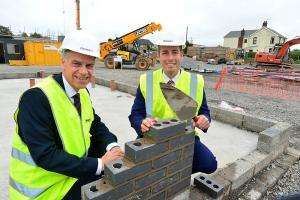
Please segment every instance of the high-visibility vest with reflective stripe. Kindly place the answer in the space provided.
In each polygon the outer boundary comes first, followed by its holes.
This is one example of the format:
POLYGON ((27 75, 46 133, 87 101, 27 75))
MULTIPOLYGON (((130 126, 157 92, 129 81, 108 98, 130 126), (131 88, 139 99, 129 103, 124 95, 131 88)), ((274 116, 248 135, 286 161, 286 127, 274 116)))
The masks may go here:
MULTIPOLYGON (((160 119, 177 118, 176 113, 172 110, 164 97, 160 88, 160 82, 166 83, 166 81, 162 73, 162 69, 159 69, 151 73, 143 74, 140 78, 140 87, 142 94, 145 99, 146 109, 147 116, 156 117, 160 119)), ((202 104, 204 83, 203 76, 192 73, 189 73, 181 69, 181 73, 176 82, 175 87, 182 91, 186 94, 193 98, 198 104, 197 110, 194 116, 197 116, 198 111, 202 104)))
MULTIPOLYGON (((19 136, 18 131, 18 124, 17 124, 13 138, 12 153, 10 163, 10 198, 19 200, 26 199, 62 199, 76 181, 76 178, 70 177, 57 173, 46 170, 36 165, 30 154, 29 149, 19 136)), ((35 85, 42 90, 48 99, 60 138, 62 142, 64 151, 78 157, 85 157, 90 145, 90 134, 89 132, 91 124, 94 119, 93 110, 89 95, 86 89, 82 89, 79 91, 80 95, 81 109, 81 118, 79 115, 73 103, 70 101, 65 92, 60 86, 52 77, 48 77, 39 84, 35 85)), ((16 124, 19 110, 17 109, 14 115, 14 117, 16 124)))

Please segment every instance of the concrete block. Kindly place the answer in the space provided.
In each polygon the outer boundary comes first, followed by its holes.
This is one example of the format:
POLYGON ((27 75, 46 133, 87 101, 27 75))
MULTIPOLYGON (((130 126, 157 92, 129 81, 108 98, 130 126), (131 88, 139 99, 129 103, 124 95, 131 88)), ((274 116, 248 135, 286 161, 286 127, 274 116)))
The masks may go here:
POLYGON ((152 174, 147 174, 147 175, 141 178, 136 179, 135 184, 135 189, 138 190, 138 189, 146 187, 154 182, 159 180, 160 179, 161 179, 166 176, 166 168, 162 168, 164 169, 161 169, 157 171, 150 173, 152 174))
POLYGON ((173 164, 168 166, 168 174, 172 174, 186 167, 188 166, 186 165, 190 165, 193 161, 193 157, 192 156, 190 157, 184 158, 184 159, 177 162, 173 164))
POLYGON ((272 120, 261 117, 254 116, 249 114, 242 114, 244 115, 243 122, 243 128, 247 129, 245 130, 253 131, 258 133, 264 131, 264 130, 269 128, 277 123, 275 120, 272 120))
POLYGON ((107 178, 111 183, 114 187, 115 186, 126 181, 134 178, 147 172, 151 170, 151 161, 138 165, 136 165, 127 159, 125 158, 122 160, 113 161, 110 163, 105 165, 104 169, 104 173, 107 178))
POLYGON ((134 193, 134 194, 127 197, 126 196, 126 200, 137 200, 146 199, 150 197, 151 195, 151 189, 150 187, 146 189, 139 192, 134 193))
POLYGON ((211 119, 216 120, 217 112, 218 112, 218 108, 214 106, 209 106, 210 111, 211 119))
POLYGON ((254 171, 254 164, 253 164, 248 161, 242 160, 243 159, 238 159, 237 161, 231 164, 225 168, 219 171, 218 174, 224 178, 230 181, 232 185, 231 188, 232 191, 236 190, 250 179, 253 177, 254 171))
POLYGON ((165 200, 166 198, 166 192, 164 191, 160 193, 156 195, 155 195, 148 200, 165 200))
POLYGON ((119 199, 130 194, 133 190, 133 184, 132 182, 128 182, 124 184, 117 187, 115 187, 111 186, 108 182, 103 179, 98 180, 85 185, 81 187, 82 193, 82 199, 87 200, 102 200, 115 199, 119 199))
POLYGON ((192 173, 192 165, 190 165, 190 166, 184 169, 180 172, 180 177, 181 179, 190 178, 192 173))
POLYGON ((152 186, 152 193, 154 194, 159 192, 163 190, 167 187, 177 182, 180 178, 180 173, 178 173, 174 175, 169 177, 165 178, 152 186))
POLYGON ((189 178, 182 180, 174 185, 175 186, 170 187, 167 191, 167 198, 169 198, 173 196, 179 192, 185 189, 189 188, 190 184, 190 178, 189 178))
POLYGON ((177 137, 173 139, 170 139, 169 143, 169 147, 171 150, 175 148, 178 148, 189 143, 190 143, 194 142, 195 138, 194 130, 190 129, 191 130, 185 131, 185 133, 181 136, 177 137))
POLYGON ((277 161, 278 162, 278 166, 279 166, 284 169, 286 170, 295 163, 298 159, 297 157, 290 155, 286 154, 282 154, 284 155, 281 155, 277 161))
POLYGON ((188 188, 184 190, 179 193, 178 193, 174 196, 172 196, 170 200, 185 200, 189 199, 190 193, 190 189, 188 188))
POLYGON ((216 120, 229 124, 230 124, 234 126, 239 128, 242 127, 243 119, 243 114, 233 111, 231 111, 219 108, 215 108, 216 112, 217 112, 216 116, 216 120))
POLYGON ((137 139, 137 140, 125 143, 125 153, 127 157, 135 163, 138 163, 147 160, 151 159, 161 154, 161 153, 165 153, 168 149, 169 144, 167 142, 156 144, 152 141, 146 138, 140 138, 142 139, 137 139))
POLYGON ((255 175, 265 168, 266 167, 267 167, 272 160, 272 155, 261 152, 257 150, 255 150, 246 156, 241 159, 248 161, 253 164, 254 164, 254 175, 255 175))
POLYGON ((182 155, 182 157, 191 156, 193 156, 194 152, 194 143, 193 143, 189 145, 185 147, 184 147, 182 155))
POLYGON ((169 139, 169 138, 180 134, 184 134, 185 132, 186 123, 182 121, 180 121, 176 119, 168 119, 170 120, 165 120, 159 121, 152 126, 149 131, 144 134, 145 136, 150 138, 157 142, 163 141, 169 139))
POLYGON ((203 175, 200 175, 194 178, 194 183, 198 189, 208 194, 212 197, 215 198, 219 197, 224 191, 224 186, 220 184, 216 181, 211 178, 208 177, 203 175))
POLYGON ((181 155, 181 150, 176 150, 178 151, 171 152, 165 155, 154 160, 153 159, 152 166, 154 169, 159 168, 163 166, 173 162, 179 159, 181 155))
POLYGON ((300 157, 300 150, 294 149, 296 148, 288 147, 286 149, 286 153, 289 155, 291 155, 299 159, 300 157))
POLYGON ((261 182, 268 188, 269 188, 273 187, 276 183, 283 175, 283 174, 287 171, 279 167, 275 167, 277 168, 272 168, 269 170, 267 170, 263 173, 256 177, 256 181, 260 181, 261 182))
POLYGON ((223 177, 216 173, 216 175, 215 173, 212 177, 214 181, 215 180, 216 182, 220 184, 224 187, 224 191, 223 192, 219 197, 218 199, 226 199, 227 196, 228 198, 230 193, 231 187, 231 182, 227 180, 223 177))

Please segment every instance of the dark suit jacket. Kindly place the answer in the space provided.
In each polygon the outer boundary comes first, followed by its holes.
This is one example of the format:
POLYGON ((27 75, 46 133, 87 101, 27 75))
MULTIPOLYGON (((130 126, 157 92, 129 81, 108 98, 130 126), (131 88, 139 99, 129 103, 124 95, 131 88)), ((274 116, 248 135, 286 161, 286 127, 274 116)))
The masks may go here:
MULTIPOLYGON (((31 155, 36 164, 42 168, 72 177, 78 178, 90 176, 94 176, 97 170, 98 162, 97 158, 100 158, 106 151, 107 144, 118 141, 117 140, 116 136, 112 134, 101 120, 99 116, 94 113, 94 120, 92 123, 90 131, 91 136, 91 146, 89 150, 88 157, 79 157, 66 153, 63 149, 62 142, 59 136, 57 129, 48 100, 44 93, 38 88, 31 88, 24 93, 20 100, 19 107, 18 123, 19 127, 19 134, 24 143, 28 146, 31 155)), ((54 79, 58 82, 60 86, 64 89, 62 74, 54 75, 54 79)))

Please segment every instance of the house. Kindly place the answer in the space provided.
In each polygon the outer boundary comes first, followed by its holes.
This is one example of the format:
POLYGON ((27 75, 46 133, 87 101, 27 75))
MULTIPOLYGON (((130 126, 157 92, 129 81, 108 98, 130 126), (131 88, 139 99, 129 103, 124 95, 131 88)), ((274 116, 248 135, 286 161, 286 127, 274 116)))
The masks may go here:
POLYGON ((267 21, 264 21, 262 27, 259 29, 251 30, 231 31, 227 34, 224 37, 224 42, 223 46, 225 47, 234 48, 242 48, 247 52, 272 52, 274 46, 278 43, 282 43, 286 42, 286 37, 276 31, 272 29, 267 27, 267 21))

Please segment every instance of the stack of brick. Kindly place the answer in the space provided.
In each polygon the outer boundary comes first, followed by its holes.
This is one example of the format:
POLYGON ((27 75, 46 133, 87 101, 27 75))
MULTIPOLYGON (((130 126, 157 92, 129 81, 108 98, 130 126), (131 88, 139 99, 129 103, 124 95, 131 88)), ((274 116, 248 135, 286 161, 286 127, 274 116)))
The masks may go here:
POLYGON ((143 138, 125 143, 125 155, 124 159, 115 161, 109 164, 105 165, 103 178, 97 181, 92 182, 82 187, 82 199, 102 200, 113 199, 128 199, 132 200, 137 199, 151 199, 155 200, 172 198, 176 194, 189 188, 192 169, 192 165, 194 149, 194 133, 192 129, 186 128, 186 123, 175 119, 158 121, 143 138))

